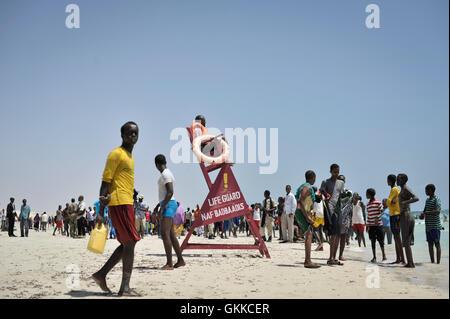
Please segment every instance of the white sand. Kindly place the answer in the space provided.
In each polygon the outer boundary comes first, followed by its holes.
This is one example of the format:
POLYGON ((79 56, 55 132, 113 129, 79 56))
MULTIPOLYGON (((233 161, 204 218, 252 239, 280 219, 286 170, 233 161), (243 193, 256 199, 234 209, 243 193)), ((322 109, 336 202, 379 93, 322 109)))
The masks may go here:
MULTIPOLYGON (((324 265, 319 269, 307 269, 303 267, 304 255, 304 243, 280 244, 277 239, 267 244, 271 259, 262 258, 257 250, 184 250, 184 257, 188 266, 170 271, 157 270, 166 263, 162 241, 155 236, 148 236, 137 243, 131 286, 149 298, 277 298, 299 299, 306 298, 449 298, 448 285, 448 266, 442 265, 421 264, 415 269, 406 269, 401 267, 382 264, 375 268, 367 262, 369 249, 360 249, 353 243, 345 252, 346 261, 344 266, 327 266, 328 244, 323 252, 312 252, 313 261, 324 265), (380 288, 368 288, 366 282, 367 276, 378 271, 380 288)), ((32 229, 28 238, 9 238, 6 232, 0 232, 0 298, 104 298, 98 286, 90 279, 90 275, 100 268, 118 245, 117 240, 108 240, 104 255, 96 255, 86 250, 88 239, 72 239, 58 235, 53 237, 50 232, 36 232, 32 229), (79 268, 79 275, 66 273, 66 267, 72 264, 79 268), (70 286, 74 277, 80 277, 78 285, 70 286)), ((208 240, 204 238, 192 237, 190 242, 225 243, 253 243, 252 237, 241 235, 237 238, 208 240)), ((116 294, 120 286, 122 266, 120 262, 107 277, 109 286, 116 294)), ((394 259, 393 248, 391 244, 387 251, 389 262, 394 259)))

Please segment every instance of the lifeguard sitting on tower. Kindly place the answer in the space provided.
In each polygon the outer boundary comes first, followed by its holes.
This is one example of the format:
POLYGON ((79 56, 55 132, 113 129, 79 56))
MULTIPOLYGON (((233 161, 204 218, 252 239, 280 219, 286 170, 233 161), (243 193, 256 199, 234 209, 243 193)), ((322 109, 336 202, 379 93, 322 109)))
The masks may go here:
POLYGON ((230 147, 225 139, 222 134, 215 136, 209 134, 206 128, 206 118, 202 115, 197 115, 194 121, 191 125, 189 129, 192 137, 192 147, 193 151, 197 158, 199 162, 210 164, 218 164, 225 163, 230 155, 230 147))
POLYGON ((271 258, 268 251, 250 212, 247 204, 231 169, 232 163, 227 162, 230 155, 230 148, 228 144, 221 134, 217 136, 209 135, 206 126, 206 121, 204 116, 198 115, 193 123, 187 128, 192 144, 192 149, 198 160, 205 180, 209 189, 209 192, 202 206, 200 212, 196 218, 181 247, 181 252, 185 249, 258 249, 262 255, 271 258), (242 215, 246 216, 250 230, 255 240, 254 244, 211 244, 189 243, 189 240, 195 228, 240 216, 242 215), (212 182, 209 174, 216 170, 220 170, 214 182, 212 182))

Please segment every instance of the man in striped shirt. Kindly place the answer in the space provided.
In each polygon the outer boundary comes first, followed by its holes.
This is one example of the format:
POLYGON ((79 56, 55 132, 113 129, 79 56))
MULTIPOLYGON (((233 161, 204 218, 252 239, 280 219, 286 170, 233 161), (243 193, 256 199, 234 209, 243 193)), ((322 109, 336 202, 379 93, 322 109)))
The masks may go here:
POLYGON ((376 191, 372 188, 368 188, 366 192, 366 196, 369 201, 366 206, 367 214, 367 219, 366 223, 367 229, 372 246, 373 258, 371 261, 372 263, 376 263, 376 241, 378 240, 382 253, 383 261, 387 260, 384 249, 384 234, 382 228, 382 222, 381 217, 383 214, 383 207, 380 201, 375 198, 376 191))
POLYGON ((440 215, 441 205, 440 200, 435 194, 435 187, 432 183, 426 186, 425 191, 426 195, 430 197, 426 199, 426 202, 424 210, 419 219, 425 219, 426 233, 426 238, 428 243, 431 263, 434 263, 434 254, 433 243, 436 247, 437 263, 439 265, 441 256, 440 237, 441 224, 440 221, 440 215))

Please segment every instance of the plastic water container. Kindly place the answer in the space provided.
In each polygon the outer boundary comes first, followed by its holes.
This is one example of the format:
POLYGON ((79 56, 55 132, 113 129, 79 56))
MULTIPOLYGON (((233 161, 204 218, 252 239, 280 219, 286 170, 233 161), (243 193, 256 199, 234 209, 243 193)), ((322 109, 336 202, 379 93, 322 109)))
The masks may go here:
POLYGON ((99 230, 96 224, 96 226, 91 232, 90 238, 88 244, 87 249, 92 252, 98 254, 103 254, 104 248, 106 243, 108 232, 108 231, 104 224, 101 224, 101 226, 99 230))

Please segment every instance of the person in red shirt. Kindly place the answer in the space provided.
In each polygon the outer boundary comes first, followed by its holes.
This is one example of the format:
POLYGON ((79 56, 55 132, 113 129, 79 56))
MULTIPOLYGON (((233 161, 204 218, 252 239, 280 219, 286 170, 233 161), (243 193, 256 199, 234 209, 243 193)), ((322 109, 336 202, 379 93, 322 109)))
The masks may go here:
POLYGON ((150 216, 150 212, 148 211, 145 212, 146 226, 146 230, 145 234, 148 235, 149 233, 150 216))
POLYGON ((384 249, 384 234, 382 228, 382 222, 381 217, 383 214, 383 207, 380 201, 375 198, 376 191, 372 188, 368 188, 366 192, 366 196, 369 201, 366 206, 367 214, 367 220, 366 224, 367 228, 367 232, 369 233, 369 237, 371 241, 373 256, 372 263, 376 263, 376 241, 378 241, 382 252, 383 261, 387 260, 384 249))

